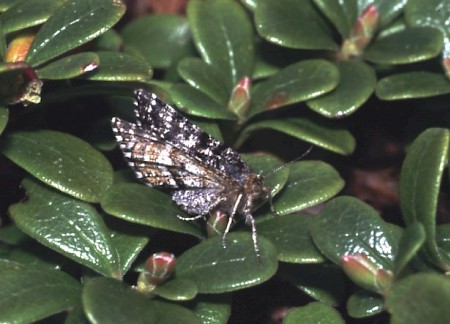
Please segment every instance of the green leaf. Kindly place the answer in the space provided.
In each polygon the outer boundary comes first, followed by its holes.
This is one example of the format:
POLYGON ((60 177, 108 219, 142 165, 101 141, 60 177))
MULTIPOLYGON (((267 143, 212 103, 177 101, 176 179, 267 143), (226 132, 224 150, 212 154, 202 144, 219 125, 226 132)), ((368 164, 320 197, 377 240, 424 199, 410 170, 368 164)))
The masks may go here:
POLYGON ((158 319, 157 323, 172 323, 195 324, 200 324, 202 323, 198 317, 190 310, 184 307, 174 304, 160 301, 156 300, 152 302, 157 315, 157 319, 158 319))
POLYGON ((252 123, 244 129, 235 145, 240 147, 252 133, 264 129, 272 129, 307 142, 333 152, 344 155, 348 155, 352 153, 355 147, 355 140, 349 131, 341 128, 333 127, 326 123, 304 118, 289 117, 270 120, 264 120, 252 123))
POLYGON ((340 1, 332 0, 314 0, 313 2, 336 28, 338 31, 342 39, 348 38, 351 28, 355 21, 357 9, 357 1, 355 0, 340 1))
POLYGON ((326 324, 332 324, 345 323, 344 319, 343 319, 338 311, 332 307, 322 304, 318 302, 311 302, 305 306, 299 307, 294 308, 289 311, 283 321, 283 324, 294 324, 298 323, 313 324, 317 323, 326 324))
POLYGON ((190 1, 187 9, 187 13, 196 47, 206 62, 216 67, 226 76, 227 92, 231 94, 231 89, 236 85, 241 78, 252 75, 254 60, 254 42, 253 27, 248 15, 239 3, 235 1, 225 0, 205 1, 193 0, 190 1))
POLYGON ((391 316, 391 323, 395 324, 400 323, 446 323, 450 318, 450 309, 446 302, 450 297, 450 282, 444 275, 433 273, 420 273, 411 275, 396 284, 392 289, 386 300, 386 306, 391 316))
POLYGON ((0 229, 0 241, 6 243, 10 245, 19 245, 21 242, 25 241, 28 237, 14 224, 8 224, 10 225, 2 226, 0 229))
POLYGON ((156 289, 151 292, 165 299, 175 301, 182 301, 191 300, 195 298, 198 292, 197 287, 192 281, 179 279, 174 279, 176 280, 171 280, 161 285, 156 287, 156 289))
POLYGON ((120 277, 117 254, 110 240, 110 233, 99 214, 92 205, 76 200, 29 179, 25 179, 22 184, 27 192, 28 200, 11 206, 9 211, 17 226, 27 234, 46 246, 104 275, 120 277))
POLYGON ((417 222, 414 222, 407 227, 403 234, 399 243, 399 250, 398 254, 395 259, 395 273, 398 275, 417 254, 420 249, 423 245, 426 239, 426 235, 425 230, 422 224, 417 222))
POLYGON ((339 78, 339 71, 335 65, 325 60, 316 59, 302 61, 288 66, 277 73, 267 80, 257 85, 252 93, 252 100, 250 109, 247 115, 251 116, 269 110, 314 98, 324 94, 332 90, 337 86, 339 78))
POLYGON ((176 271, 176 278, 190 280, 197 285, 199 293, 220 293, 229 292, 257 285, 271 278, 275 273, 277 269, 277 253, 275 247, 268 240, 259 235, 258 241, 261 257, 258 259, 254 250, 253 242, 250 233, 230 233, 225 239, 226 247, 222 246, 222 237, 217 237, 206 240, 183 253, 177 260, 176 271))
POLYGON ((288 181, 274 203, 275 210, 282 215, 293 213, 318 204, 331 198, 337 194, 344 187, 344 181, 336 171, 330 165, 320 161, 300 161, 290 166, 290 169, 288 181))
POLYGON ((237 116, 227 109, 227 107, 218 103, 207 95, 186 84, 175 84, 170 89, 171 98, 182 111, 190 115, 214 119, 236 120, 237 116))
POLYGON ((152 301, 137 292, 125 284, 119 281, 107 278, 97 277, 87 281, 83 290, 82 298, 84 311, 90 322, 95 323, 156 323, 156 313, 152 301))
POLYGON ((150 80, 153 72, 150 66, 142 59, 125 53, 103 51, 99 52, 96 52, 100 60, 100 66, 85 77, 90 80, 101 81, 145 81, 150 80))
POLYGON ((126 49, 137 51, 153 68, 167 68, 178 61, 183 57, 193 54, 194 50, 188 23, 186 18, 175 15, 162 14, 158 15, 148 15, 132 21, 124 27, 121 33, 126 49))
POLYGON ((38 77, 42 79, 61 80, 73 78, 89 72, 98 67, 99 61, 99 57, 94 53, 88 52, 79 53, 67 56, 59 60, 50 63, 36 70, 38 77))
POLYGON ((441 253, 436 243, 436 223, 437 205, 440 192, 440 185, 443 172, 448 160, 448 149, 450 138, 450 134, 447 129, 431 128, 420 134, 412 144, 404 161, 402 167, 399 184, 400 203, 404 220, 407 225, 416 222, 422 223, 425 229, 426 235, 425 249, 432 262, 444 269, 450 269, 450 258, 445 254, 441 253))
POLYGON ((364 254, 371 260, 381 268, 387 270, 393 270, 394 257, 397 255, 397 248, 396 243, 386 225, 377 213, 370 206, 355 198, 349 197, 338 197, 327 203, 310 227, 313 240, 316 245, 326 257, 339 266, 341 261, 341 257, 347 255, 364 254))
POLYGON ((197 316, 201 319, 203 323, 216 324, 227 324, 231 313, 231 302, 232 302, 230 294, 221 294, 219 295, 207 295, 199 296, 195 299, 197 301, 193 310, 197 316))
POLYGON ((19 266, 14 269, 0 270, 0 313, 0 322, 5 323, 29 323, 37 321, 75 306, 79 303, 79 300, 81 291, 79 283, 70 276, 63 272, 34 265, 35 266, 19 266))
POLYGON ((446 0, 429 0, 425 1, 417 0, 409 0, 405 9, 405 19, 410 26, 428 26, 440 30, 444 37, 444 56, 446 57, 450 55, 450 31, 448 27, 448 18, 450 15, 450 3, 446 0))
POLYGON ((21 99, 22 95, 20 89, 19 89, 22 78, 23 72, 29 71, 30 67, 26 62, 17 62, 15 63, 0 63, 0 104, 6 105, 8 104, 15 103, 21 99))
POLYGON ((416 28, 409 28, 379 39, 372 43, 364 53, 364 58, 369 61, 378 64, 408 64, 426 60, 435 57, 442 51, 443 41, 442 33, 434 28, 424 27, 418 27, 416 28))
POLYGON ((67 0, 25 0, 19 1, 15 0, 14 4, 7 9, 1 16, 1 22, 2 22, 5 34, 6 34, 24 29, 44 23, 54 12, 58 8, 67 0))
POLYGON ((286 47, 300 49, 336 50, 337 46, 332 38, 332 34, 326 25, 326 23, 314 7, 310 0, 286 0, 282 1, 276 0, 266 0, 259 2, 255 12, 255 22, 258 33, 264 38, 270 42, 286 47))
POLYGON ((98 202, 103 194, 112 184, 112 168, 108 160, 100 153, 82 140, 71 135, 49 130, 37 130, 35 131, 23 131, 10 133, 3 137, 5 140, 1 149, 2 153, 18 165, 43 182, 63 192, 85 201, 92 202, 98 202))
POLYGON ((369 99, 374 90, 376 82, 376 76, 374 70, 368 65, 361 61, 342 61, 337 63, 340 75, 340 80, 338 86, 332 91, 320 97, 307 101, 307 105, 314 111, 326 117, 333 118, 340 118, 352 114, 369 99))
POLYGON ((57 9, 54 13, 39 30, 29 50, 26 60, 33 66, 37 66, 73 49, 99 36, 111 27, 121 18, 125 11, 125 7, 120 1, 114 0, 87 0, 83 1, 69 0, 64 5, 57 9))
POLYGON ((287 281, 306 294, 312 297, 312 298, 330 306, 335 306, 340 304, 346 298, 348 281, 347 283, 343 272, 336 266, 326 263, 319 264, 304 264, 300 265, 288 264, 281 264, 279 274, 282 279, 287 281))
POLYGON ((182 233, 190 234, 200 238, 203 236, 198 226, 193 222, 188 222, 180 220, 176 216, 188 217, 189 216, 177 207, 170 197, 158 190, 149 188, 139 184, 120 183, 113 186, 105 195, 101 201, 101 205, 105 212, 116 217, 135 223, 182 233))
POLYGON ((420 71, 416 72, 408 72, 389 76, 380 80, 376 86, 376 95, 383 100, 400 100, 414 98, 423 98, 446 94, 450 93, 450 82, 443 73, 435 73, 424 71, 420 71))
POLYGON ((17 0, 0 0, 0 12, 4 12, 5 11, 9 8, 14 5, 17 0))
POLYGON ((8 123, 9 117, 9 111, 6 107, 2 106, 0 106, 0 135, 2 134, 6 127, 8 123))
POLYGON ((296 214, 275 218, 260 222, 257 225, 258 233, 269 239, 274 245, 278 252, 278 260, 280 261, 294 263, 318 263, 326 261, 323 256, 316 247, 312 241, 309 232, 309 226, 311 222, 311 216, 305 215, 300 215, 296 214))
POLYGON ((6 37, 2 23, 1 18, 0 19, 0 57, 3 62, 5 59, 7 46, 6 41, 6 37))
POLYGON ((183 79, 191 86, 207 95, 215 101, 223 106, 227 105, 230 96, 230 92, 223 74, 218 68, 203 61, 197 58, 189 57, 182 59, 178 65, 178 72, 183 79))
POLYGON ((112 29, 110 29, 96 39, 95 42, 94 49, 97 51, 104 51, 121 52, 124 47, 123 39, 122 38, 116 30, 112 29))
POLYGON ((382 296, 376 294, 366 290, 361 290, 351 295, 347 302, 347 311, 350 316, 354 318, 364 318, 372 316, 381 313, 384 309, 384 301, 382 296))

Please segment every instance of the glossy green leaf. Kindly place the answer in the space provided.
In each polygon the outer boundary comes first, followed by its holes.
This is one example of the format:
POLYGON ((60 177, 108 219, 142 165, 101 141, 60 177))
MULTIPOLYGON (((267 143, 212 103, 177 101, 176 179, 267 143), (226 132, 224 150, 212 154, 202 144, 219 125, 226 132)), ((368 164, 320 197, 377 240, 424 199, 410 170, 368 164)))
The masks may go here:
POLYGON ((450 309, 446 302, 450 297, 450 282, 447 277, 441 274, 433 273, 421 273, 411 275, 396 284, 392 289, 386 299, 386 306, 391 316, 391 323, 395 324, 400 323, 446 323, 450 318, 450 309))
POLYGON ((125 11, 125 6, 121 1, 115 0, 87 0, 83 1, 69 0, 62 6, 53 13, 53 14, 39 30, 29 50, 26 60, 33 66, 37 66, 73 49, 99 36, 111 27, 121 18, 125 11))
POLYGON ((301 49, 313 49, 334 50, 338 47, 333 40, 331 31, 327 27, 323 19, 313 5, 310 0, 286 0, 282 1, 276 0, 267 0, 265 1, 260 1, 255 11, 255 22, 258 33, 264 38, 271 42, 285 47, 301 49))
POLYGON ((327 324, 341 324, 345 323, 344 319, 343 319, 338 311, 332 307, 323 304, 318 302, 311 302, 305 306, 299 307, 294 308, 289 311, 283 321, 283 324, 295 324, 299 323, 312 324, 320 323, 327 324))
POLYGON ((28 200, 11 206, 9 212, 19 228, 42 244, 104 275, 119 277, 120 273, 117 254, 110 240, 110 232, 95 208, 91 205, 72 198, 51 189, 35 181, 26 178, 22 184, 27 192, 28 200))
POLYGON ((35 266, 19 266, 14 269, 0 270, 0 313, 0 322, 5 323, 28 323, 35 322, 57 313, 61 312, 78 304, 81 292, 80 285, 75 279, 63 272, 33 265, 35 266))
POLYGON ((282 279, 287 281, 306 294, 310 296, 314 299, 330 306, 336 306, 341 304, 346 297, 347 292, 346 292, 348 283, 345 279, 343 272, 336 266, 326 263, 322 263, 320 264, 304 264, 300 265, 288 264, 281 264, 280 267, 279 275, 282 279))
POLYGON ((79 53, 67 56, 59 60, 49 63, 49 64, 37 69, 36 72, 39 78, 44 79, 57 80, 61 80, 73 78, 89 72, 97 68, 99 64, 99 57, 94 53, 88 52, 79 53))
POLYGON ((275 273, 277 269, 277 253, 275 247, 268 240, 261 236, 257 237, 261 256, 259 260, 254 250, 253 242, 250 233, 239 233, 230 233, 226 238, 226 247, 224 248, 222 244, 222 237, 217 237, 206 240, 183 253, 177 260, 176 271, 176 278, 190 280, 197 285, 199 293, 221 293, 233 291, 257 285, 271 278, 275 273))
POLYGON ((333 152, 344 155, 348 155, 352 153, 356 145, 355 140, 349 131, 341 128, 333 127, 326 123, 312 120, 312 119, 290 117, 288 118, 284 118, 254 122, 244 129, 239 138, 236 145, 241 146, 252 133, 262 129, 272 129, 307 142, 333 152))
POLYGON ((375 5, 379 13, 380 21, 380 25, 384 27, 384 26, 388 25, 397 17, 401 14, 408 0, 388 0, 390 1, 382 0, 357 0, 359 14, 366 9, 368 5, 375 5))
POLYGON ((354 318, 364 318, 372 316, 381 313, 384 309, 384 301, 382 296, 376 294, 366 290, 361 290, 351 295, 347 302, 347 311, 350 316, 354 318))
POLYGON ((5 33, 9 33, 24 29, 44 23, 53 13, 58 8, 67 0, 25 0, 19 1, 15 0, 15 3, 4 12, 0 17, 5 33))
POLYGON ((364 53, 364 58, 371 62, 379 64, 409 64, 429 59, 435 57, 442 51, 443 41, 442 33, 434 28, 424 27, 418 27, 416 28, 409 28, 379 39, 372 43, 364 53))
POLYGON ((249 165, 252 171, 263 176, 265 185, 271 189, 271 196, 274 197, 280 192, 286 183, 288 179, 289 173, 289 168, 285 167, 278 169, 283 163, 277 158, 271 155, 265 154, 243 154, 242 156, 249 165), (278 170, 275 173, 274 170, 278 170))
MULTIPOLYGON (((121 273, 125 275, 131 267, 133 263, 145 247, 149 241, 148 234, 143 231, 134 231, 132 225, 131 227, 128 223, 126 228, 123 228, 123 223, 118 223, 113 226, 111 233, 110 240, 116 251, 118 256, 119 265, 121 273)), ((108 222, 108 225, 111 225, 110 222, 108 222)))
POLYGON ((413 222, 415 223, 410 224, 403 233, 401 240, 399 243, 399 249, 398 254, 395 259, 395 273, 398 275, 417 254, 420 249, 423 245, 426 239, 426 235, 425 230, 422 224, 417 222, 413 222))
POLYGON ((152 302, 158 319, 157 323, 170 323, 203 324, 200 320, 191 310, 173 303, 169 303, 161 301, 156 300, 152 302))
POLYGON ((411 224, 415 222, 419 222, 423 224, 426 234, 426 239, 425 248, 429 256, 435 264, 444 269, 450 269, 450 258, 446 255, 441 253, 436 243, 436 221, 437 205, 440 192, 440 185, 443 172, 448 160, 448 156, 450 137, 448 129, 432 128, 426 130, 417 137, 410 147, 402 166, 399 184, 400 203, 404 220, 406 224, 411 224))
POLYGON ((226 81, 223 73, 216 67, 207 63, 200 59, 188 57, 180 61, 178 65, 178 72, 183 79, 194 88, 202 92, 214 100, 222 106, 226 106, 228 102, 231 93, 226 81))
POLYGON ((196 47, 206 62, 219 69, 225 75, 227 82, 227 92, 231 92, 231 90, 238 82, 241 78, 252 75, 254 60, 254 42, 253 27, 249 17, 242 6, 237 1, 223 0, 207 1, 193 0, 189 2, 187 13, 196 47))
POLYGON ((123 283, 119 281, 107 278, 98 277, 89 280, 85 285, 82 296, 83 306, 85 314, 91 323, 157 323, 156 314, 151 299, 147 298, 123 283))
POLYGON ((389 76, 380 80, 376 86, 376 95, 383 100, 398 100, 414 98, 423 98, 446 94, 450 93, 450 82, 443 73, 436 73, 424 71, 420 71, 416 72, 408 72, 389 76))
POLYGON ((318 263, 326 261, 323 256, 315 246, 311 239, 309 232, 309 226, 311 222, 311 216, 307 215, 297 215, 291 215, 278 217, 257 223, 258 234, 262 235, 270 240, 275 246, 278 252, 278 260, 280 261, 294 263, 318 263))
POLYGON ((357 1, 355 0, 340 1, 332 0, 313 0, 314 3, 328 19, 336 28, 340 35, 343 39, 347 38, 353 25, 355 21, 357 9, 357 1))
POLYGON ((6 107, 0 106, 0 135, 2 134, 6 127, 8 123, 9 117, 9 111, 6 107))
POLYGON ((337 194, 344 187, 344 181, 333 167, 321 161, 300 161, 291 165, 289 169, 289 176, 288 181, 274 203, 275 210, 280 214, 284 215, 293 213, 318 204, 331 198, 337 194))
POLYGON ((326 117, 339 118, 347 116, 353 113, 369 99, 374 90, 376 82, 376 76, 374 70, 368 65, 361 61, 342 61, 337 63, 337 67, 339 68, 340 78, 338 86, 332 91, 312 100, 307 101, 307 105, 314 111, 326 117))
POLYGON ((324 255, 333 262, 339 265, 341 261, 341 257, 347 255, 364 254, 377 265, 384 270, 393 270, 394 257, 397 255, 397 247, 391 233, 387 228, 386 224, 372 207, 355 198, 349 197, 339 197, 327 203, 315 220, 311 225, 311 234, 314 242, 324 255))
POLYGON ((218 119, 233 120, 237 118, 232 112, 228 110, 226 106, 220 104, 205 94, 186 84, 175 84, 170 89, 171 98, 182 111, 190 115, 214 119, 218 119))
POLYGON ((180 280, 174 279, 176 280, 171 280, 157 287, 152 293, 153 293, 165 299, 175 301, 182 301, 191 300, 195 298, 198 292, 197 287, 192 281, 184 280, 180 279, 180 280))
POLYGON ((5 11, 9 8, 14 5, 15 2, 17 2, 17 0, 0 0, 0 12, 4 12, 5 11))
POLYGON ((317 97, 332 90, 337 86, 339 78, 339 71, 335 65, 325 60, 316 59, 302 61, 291 65, 281 70, 270 78, 257 85, 252 93, 252 100, 250 109, 247 115, 251 116, 269 110, 310 99, 317 97))
POLYGON ((97 51, 104 51, 121 52, 124 47, 123 39, 122 38, 118 32, 114 29, 110 29, 96 39, 94 49, 97 51))
POLYGON ((191 122, 192 122, 214 138, 220 141, 221 142, 223 142, 223 137, 220 128, 218 124, 207 119, 201 118, 196 118, 192 116, 190 116, 190 118, 191 122))
POLYGON ((101 201, 102 208, 109 214, 122 219, 135 223, 154 227, 193 235, 202 238, 202 234, 198 226, 193 222, 188 222, 178 219, 177 215, 184 217, 188 217, 188 215, 178 208, 169 196, 156 189, 152 189, 139 184, 125 183, 120 183, 113 186, 105 195, 101 201))
POLYGON ((99 56, 100 62, 99 67, 85 77, 88 79, 99 81, 143 81, 150 80, 153 72, 150 66, 142 59, 125 53, 102 51, 95 53, 99 56))
POLYGON ((103 194, 112 184, 112 168, 109 162, 102 154, 80 139, 68 134, 47 130, 38 130, 34 131, 23 131, 10 133, 3 137, 5 140, 1 148, 1 152, 15 163, 43 182, 63 192, 85 201, 98 202, 103 194))
POLYGON ((230 293, 229 294, 209 295, 198 296, 196 299, 196 303, 193 309, 194 313, 201 319, 203 323, 216 324, 227 324, 231 313, 231 302, 232 302, 230 293))
POLYGON ((162 14, 160 15, 150 15, 144 16, 129 23, 125 27, 121 32, 125 47, 131 51, 137 51, 153 68, 167 68, 180 59, 194 53, 189 25, 185 17, 174 15, 162 14))
POLYGON ((428 26, 440 30, 444 37, 445 41, 444 56, 447 57, 450 55, 450 31, 448 27, 448 18, 450 15, 450 3, 446 0, 429 0, 425 1, 419 0, 408 0, 408 3, 405 9, 405 19, 410 26, 428 26))

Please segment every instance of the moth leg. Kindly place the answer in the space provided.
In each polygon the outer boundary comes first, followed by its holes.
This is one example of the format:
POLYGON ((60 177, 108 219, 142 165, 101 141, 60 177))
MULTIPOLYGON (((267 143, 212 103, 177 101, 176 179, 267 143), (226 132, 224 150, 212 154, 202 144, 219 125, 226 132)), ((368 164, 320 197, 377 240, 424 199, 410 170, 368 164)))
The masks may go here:
POLYGON ((236 213, 241 200, 242 200, 243 196, 244 195, 240 194, 239 195, 236 200, 235 204, 233 207, 231 214, 229 215, 229 219, 225 230, 223 234, 222 241, 223 248, 226 248, 226 237, 230 230, 236 213))
POLYGON ((246 219, 246 223, 251 225, 252 231, 252 237, 254 248, 254 250, 259 261, 261 261, 260 255, 260 251, 259 249, 257 233, 256 228, 254 217, 249 213, 247 213, 245 217, 246 219))
POLYGON ((205 219, 205 215, 198 215, 190 217, 186 217, 178 215, 177 214, 177 218, 184 221, 194 221, 202 218, 205 219))

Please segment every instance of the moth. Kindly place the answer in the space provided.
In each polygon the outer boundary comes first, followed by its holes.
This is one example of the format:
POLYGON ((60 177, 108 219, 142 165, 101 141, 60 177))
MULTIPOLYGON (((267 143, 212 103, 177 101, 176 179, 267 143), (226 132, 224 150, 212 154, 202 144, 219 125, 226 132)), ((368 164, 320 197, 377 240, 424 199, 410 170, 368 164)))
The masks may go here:
POLYGON ((222 241, 224 248, 226 244, 226 238, 237 215, 243 215, 247 224, 251 225, 254 249, 258 258, 260 257, 255 222, 251 211, 258 200, 270 198, 270 192, 261 175, 252 172, 247 164, 236 151, 215 139, 195 125, 169 105, 160 100, 155 94, 140 89, 135 91, 135 107, 136 123, 132 123, 116 118, 112 118, 112 129, 126 160, 138 177, 148 186, 168 189, 174 202, 193 217, 182 218, 184 220, 193 220, 204 218, 211 212, 218 211, 226 213, 229 217, 222 241))

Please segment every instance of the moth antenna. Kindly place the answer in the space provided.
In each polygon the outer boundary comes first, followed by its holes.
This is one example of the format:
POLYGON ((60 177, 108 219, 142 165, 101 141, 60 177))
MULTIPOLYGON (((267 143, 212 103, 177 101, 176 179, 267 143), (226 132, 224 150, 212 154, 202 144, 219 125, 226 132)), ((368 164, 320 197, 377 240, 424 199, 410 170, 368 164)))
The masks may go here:
POLYGON ((264 178, 270 176, 283 169, 300 160, 309 154, 313 148, 313 145, 311 145, 305 152, 293 160, 290 161, 280 166, 273 170, 272 170, 267 174, 266 175, 262 175, 264 178))

